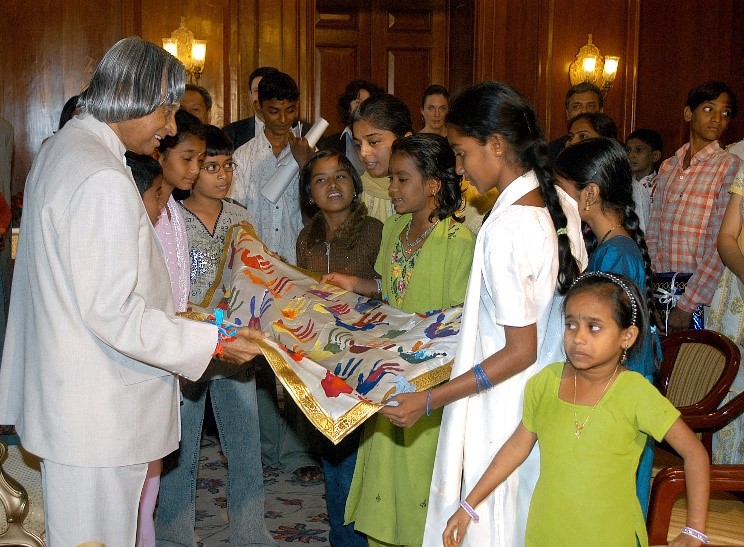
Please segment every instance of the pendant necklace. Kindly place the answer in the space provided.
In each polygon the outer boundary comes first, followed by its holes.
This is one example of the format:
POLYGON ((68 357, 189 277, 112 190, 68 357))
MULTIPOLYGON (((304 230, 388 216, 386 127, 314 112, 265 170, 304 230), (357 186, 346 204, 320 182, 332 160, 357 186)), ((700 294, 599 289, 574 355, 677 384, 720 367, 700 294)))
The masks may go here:
POLYGON ((407 225, 405 233, 405 238, 404 242, 409 252, 417 245, 426 238, 437 225, 440 221, 438 220, 428 228, 412 242, 410 242, 409 238, 412 221, 412 218, 407 225))
POLYGON ((604 235, 599 242, 597 246, 597 247, 601 246, 610 234, 611 233, 616 229, 620 227, 620 224, 615 224, 617 225, 612 226, 604 235))
POLYGON ((574 408, 575 434, 576 438, 580 438, 582 431, 587 424, 594 410, 602 399, 607 391, 618 369, 620 363, 619 361, 596 403, 592 406, 583 424, 579 424, 576 407, 577 389, 577 375, 574 369, 574 398, 573 402, 574 408))

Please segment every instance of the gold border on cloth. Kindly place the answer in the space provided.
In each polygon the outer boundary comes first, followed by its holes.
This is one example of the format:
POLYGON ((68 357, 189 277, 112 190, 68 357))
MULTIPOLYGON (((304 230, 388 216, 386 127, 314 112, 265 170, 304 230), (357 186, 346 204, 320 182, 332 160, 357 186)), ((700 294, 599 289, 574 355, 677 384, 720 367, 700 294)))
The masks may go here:
MULTIPOLYGON (((335 444, 339 442, 381 408, 381 405, 360 401, 335 421, 324 411, 311 391, 299 377, 283 356, 273 347, 260 340, 256 342, 284 387, 313 425, 335 444)), ((451 373, 452 363, 450 362, 413 379, 411 383, 415 386, 417 391, 423 391, 448 379, 451 373)), ((386 398, 392 396, 393 390, 386 394, 386 398)))

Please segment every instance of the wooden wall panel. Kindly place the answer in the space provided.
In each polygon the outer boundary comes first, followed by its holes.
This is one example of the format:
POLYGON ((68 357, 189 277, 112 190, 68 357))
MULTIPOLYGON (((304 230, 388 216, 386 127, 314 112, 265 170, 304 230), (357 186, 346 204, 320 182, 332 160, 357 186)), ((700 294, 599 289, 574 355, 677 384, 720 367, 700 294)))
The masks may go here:
MULTIPOLYGON (((172 0, 103 0, 93 3, 5 0, 0 32, 8 38, 0 46, 0 113, 16 127, 16 148, 13 189, 20 189, 41 142, 54 131, 64 100, 83 89, 102 54, 119 38, 135 33, 157 43, 177 27, 182 14, 196 37, 208 39, 208 59, 202 82, 215 97, 212 122, 222 124, 251 114, 246 76, 259 65, 274 65, 296 77, 301 91, 301 115, 308 120, 322 114, 336 125, 335 99, 348 80, 364 76, 392 89, 406 101, 418 121, 420 94, 429 83, 444 83, 455 89, 489 77, 505 81, 523 93, 534 105, 551 138, 565 133, 563 97, 568 86, 567 67, 590 32, 603 54, 622 55, 620 73, 608 97, 606 110, 620 125, 621 137, 634 127, 646 126, 658 129, 665 138, 667 156, 687 138, 687 127, 680 116, 686 92, 694 85, 711 78, 723 79, 744 99, 744 32, 743 0, 708 0, 702 10, 700 0, 678 0, 672 11, 667 0, 377 0, 172 0), (343 21, 318 20, 327 13, 356 13, 353 25, 345 27, 343 21)), ((744 138, 744 121, 734 120, 725 138, 729 142, 744 138)))
POLYGON ((307 15, 310 8, 307 0, 226 0, 232 4, 231 34, 238 43, 231 46, 236 50, 237 57, 230 60, 232 64, 229 80, 238 87, 232 94, 229 112, 225 112, 224 123, 250 116, 253 112, 247 80, 252 71, 261 66, 273 66, 291 75, 297 82, 301 92, 300 101, 301 116, 310 111, 310 96, 312 72, 307 72, 307 15))
MULTIPOLYGON (((721 80, 731 86, 741 101, 744 97, 744 39, 742 35, 744 20, 744 4, 739 0, 720 0, 701 3, 694 0, 678 0, 672 10, 665 0, 644 0, 641 4, 636 126, 652 128, 660 132, 664 140, 666 158, 689 139, 689 130, 682 113, 687 92, 696 85, 712 79, 721 80)), ((724 137, 725 142, 732 142, 744 138, 744 124, 740 118, 733 121, 724 137)))
POLYGON ((138 23, 141 29, 140 34, 143 38, 157 44, 161 44, 164 37, 169 37, 172 31, 179 27, 181 16, 185 17, 185 24, 194 34, 195 39, 207 40, 207 53, 204 71, 198 83, 208 90, 213 99, 213 106, 211 112, 211 123, 221 126, 225 118, 224 108, 226 96, 230 96, 229 64, 222 62, 225 57, 226 41, 230 36, 230 8, 228 0, 209 0, 207 9, 204 0, 185 0, 165 2, 158 0, 140 0, 143 13, 158 13, 158 17, 143 17, 138 23))
POLYGON ((0 52, 0 114, 13 124, 15 132, 15 151, 12 186, 12 193, 21 190, 32 161, 43 141, 57 129, 61 109, 69 97, 80 92, 86 85, 102 54, 122 36, 122 5, 118 0, 92 3, 71 3, 47 0, 30 3, 20 0, 3 2, 3 15, 0 19, 0 31, 4 37, 0 52))
POLYGON ((449 63, 448 86, 451 93, 455 93, 474 82, 475 58, 476 47, 473 38, 473 34, 475 27, 475 0, 451 0, 450 9, 449 58, 453 61, 449 63))
POLYGON ((638 0, 614 0, 603 2, 591 0, 480 0, 476 2, 475 49, 475 80, 495 79, 507 83, 523 94, 536 110, 548 137, 553 139, 566 133, 564 98, 569 87, 568 68, 590 32, 602 55, 618 55, 622 58, 619 73, 607 98, 605 110, 617 122, 622 134, 631 126, 633 81, 638 27, 637 22, 638 0))
POLYGON ((325 118, 330 124, 326 133, 330 134, 342 131, 344 127, 337 113, 337 98, 343 93, 348 82, 357 78, 360 54, 359 48, 355 46, 318 46, 315 51, 315 64, 314 69, 315 75, 313 91, 314 107, 314 119, 321 117, 325 118))
POLYGON ((538 31, 540 23, 545 16, 540 9, 540 0, 486 0, 478 3, 476 30, 478 36, 476 48, 476 81, 494 79, 508 84, 520 92, 534 105, 537 99, 538 79, 540 73, 539 64, 539 45, 541 37, 538 31))
POLYGON ((593 42, 599 49, 602 55, 621 55, 621 62, 615 82, 605 100, 604 111, 613 118, 622 132, 625 122, 624 102, 625 76, 623 71, 628 61, 625 55, 628 38, 628 4, 622 1, 606 2, 597 2, 593 0, 553 0, 550 45, 552 51, 548 65, 545 69, 545 83, 550 90, 547 100, 549 106, 548 117, 544 122, 546 131, 552 139, 567 133, 564 98, 570 84, 568 73, 569 66, 582 46, 586 43, 588 34, 593 34, 593 42))
POLYGON ((430 48, 400 48, 390 47, 387 51, 387 62, 388 90, 406 103, 410 109, 414 130, 421 129, 424 125, 423 117, 420 111, 421 107, 421 96, 429 82, 446 83, 446 80, 433 77, 432 68, 434 54, 430 48))

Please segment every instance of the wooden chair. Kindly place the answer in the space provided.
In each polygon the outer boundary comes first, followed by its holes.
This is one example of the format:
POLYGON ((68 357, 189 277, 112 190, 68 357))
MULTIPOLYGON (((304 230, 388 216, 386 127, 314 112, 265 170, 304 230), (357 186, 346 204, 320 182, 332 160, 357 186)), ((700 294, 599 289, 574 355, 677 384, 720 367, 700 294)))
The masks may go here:
POLYGON ((8 453, 8 447, 0 440, 0 500, 5 510, 5 515, 7 522, 7 529, 0 536, 0 545, 23 547, 44 547, 45 543, 42 538, 24 527, 24 522, 29 512, 29 497, 25 488, 18 482, 6 473, 2 465, 6 460, 8 453))
MULTIPOLYGON (((708 454, 712 456, 712 434, 736 418, 744 412, 744 394, 740 394, 723 405, 721 403, 729 392, 738 371, 740 360, 740 350, 729 338, 712 331, 700 330, 696 331, 686 331, 668 336, 662 342, 664 357, 661 366, 659 387, 663 394, 680 410, 682 418, 692 430, 699 434, 708 454)), ((673 465, 659 471, 653 479, 647 522, 650 545, 666 545, 675 500, 685 493, 684 467, 673 465)), ((711 465, 711 494, 718 492, 744 492, 744 465, 711 465)), ((726 539, 726 516, 721 523, 722 504, 731 503, 724 500, 711 499, 708 532, 720 542, 726 539)), ((744 508, 737 506, 737 525, 728 529, 741 529, 738 520, 744 508)))
MULTIPOLYGON (((649 545, 666 545, 675 502, 686 490, 684 469, 678 465, 661 470, 654 479, 651 494, 647 522, 649 545)), ((728 541, 740 541, 741 537, 734 539, 732 535, 741 532, 744 520, 744 504, 739 503, 732 509, 732 502, 711 498, 707 531, 712 544, 736 544, 728 541)), ((717 492, 744 492, 744 465, 712 465, 710 472, 710 489, 712 495, 717 492)))
POLYGON ((744 410, 741 403, 733 404, 736 398, 719 410, 718 407, 727 395, 739 369, 740 359, 740 350, 730 339, 716 332, 705 330, 688 330, 668 336, 662 341, 663 359, 660 368, 659 389, 680 411, 685 422, 695 431, 700 433, 701 441, 710 455, 712 451, 712 433, 724 426, 744 410))

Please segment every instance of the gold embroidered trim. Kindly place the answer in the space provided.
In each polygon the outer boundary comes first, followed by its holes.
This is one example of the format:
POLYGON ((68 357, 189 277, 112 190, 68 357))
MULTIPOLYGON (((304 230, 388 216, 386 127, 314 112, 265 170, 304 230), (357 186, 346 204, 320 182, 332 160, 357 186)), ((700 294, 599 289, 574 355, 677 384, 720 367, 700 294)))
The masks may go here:
MULTIPOLYGON (((324 411, 311 391, 301 380, 285 359, 276 349, 262 341, 257 341, 259 347, 282 384, 311 423, 335 444, 336 444, 382 407, 378 405, 360 401, 335 421, 324 411)), ((423 391, 448 379, 451 372, 451 362, 415 378, 412 382, 418 391, 423 391)), ((394 390, 390 389, 385 398, 391 396, 394 390)))

